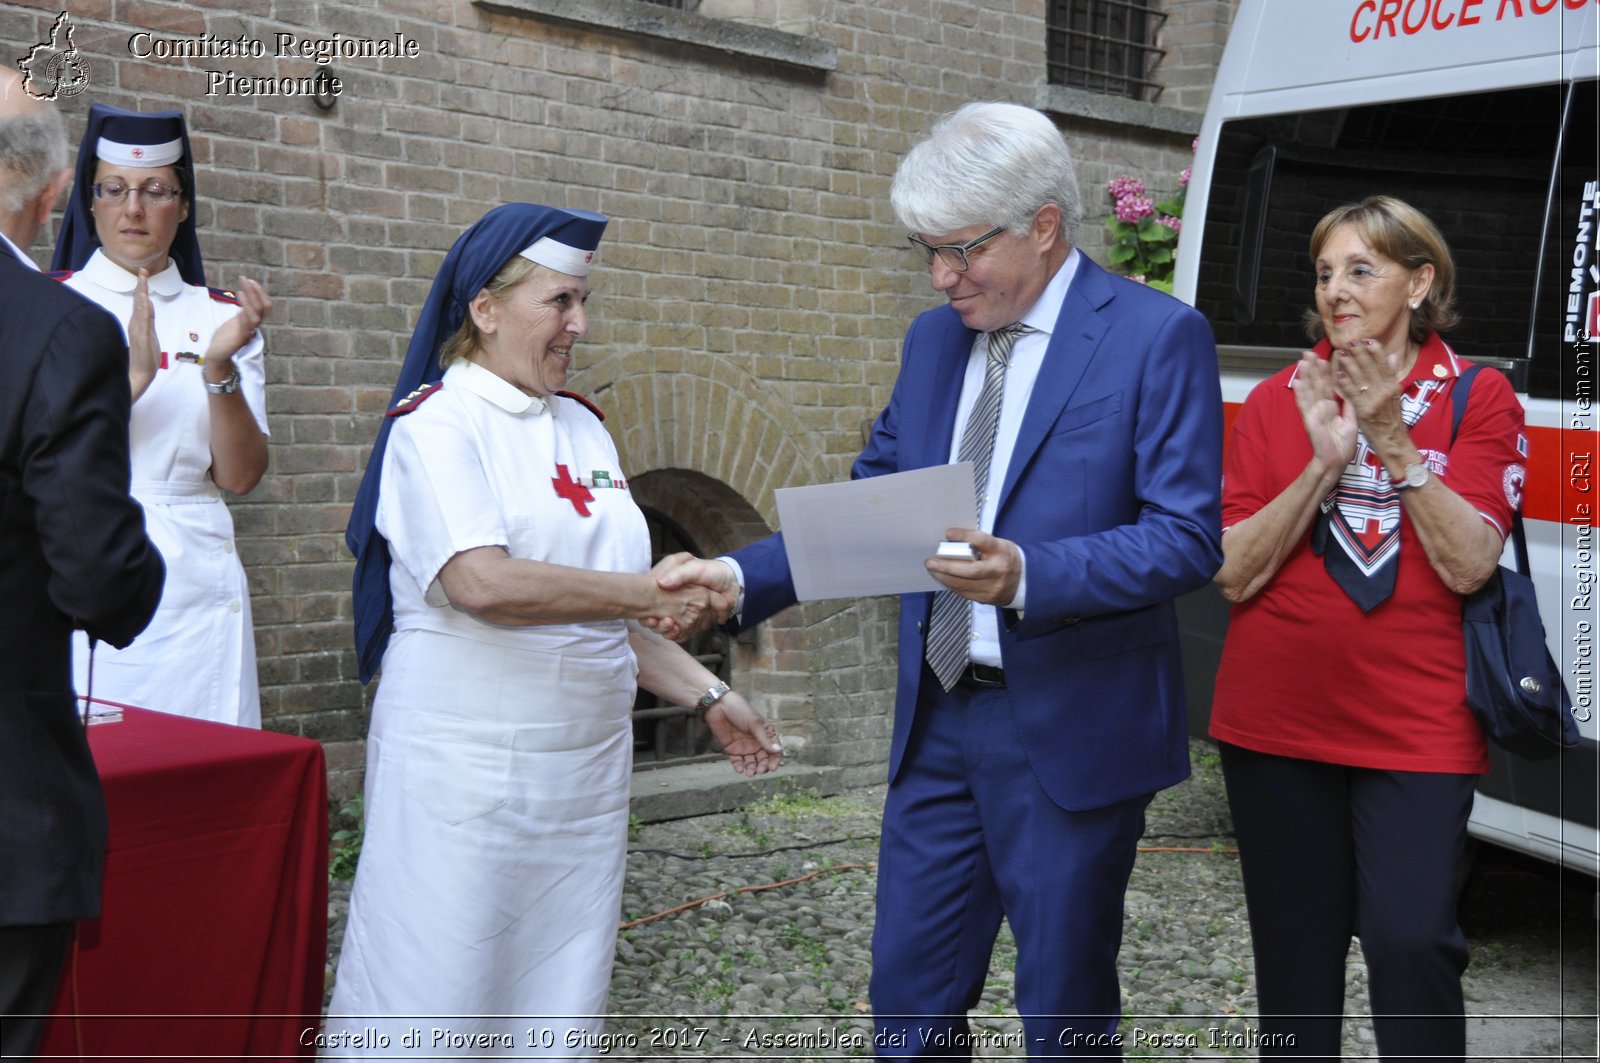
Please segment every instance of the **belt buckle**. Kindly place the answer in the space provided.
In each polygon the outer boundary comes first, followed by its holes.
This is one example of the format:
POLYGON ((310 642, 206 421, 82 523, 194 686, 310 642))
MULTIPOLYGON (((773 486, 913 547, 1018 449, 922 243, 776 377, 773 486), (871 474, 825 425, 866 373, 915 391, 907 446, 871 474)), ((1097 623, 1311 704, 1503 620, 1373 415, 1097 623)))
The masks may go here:
POLYGON ((963 678, 973 685, 988 689, 1002 689, 1006 687, 1003 668, 974 663, 970 663, 964 673, 963 678))

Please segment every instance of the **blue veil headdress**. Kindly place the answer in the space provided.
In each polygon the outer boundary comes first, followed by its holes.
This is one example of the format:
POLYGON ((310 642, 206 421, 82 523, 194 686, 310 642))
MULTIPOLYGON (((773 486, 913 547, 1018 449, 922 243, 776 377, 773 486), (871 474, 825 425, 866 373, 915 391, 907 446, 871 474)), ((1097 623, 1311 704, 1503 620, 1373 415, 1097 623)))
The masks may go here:
POLYGON ((196 194, 193 158, 183 112, 175 110, 147 113, 133 112, 95 103, 91 106, 76 160, 74 178, 53 255, 52 270, 81 270, 100 246, 92 211, 96 166, 102 157, 125 165, 147 167, 170 165, 177 169, 189 207, 188 216, 180 224, 169 252, 186 283, 204 286, 205 277, 196 228, 196 194))
MULTIPOLYGON (((440 379, 439 352, 465 318, 469 302, 518 254, 561 272, 584 276, 609 219, 587 211, 517 203, 496 207, 471 227, 454 244, 441 265, 417 323, 391 400, 391 408, 420 388, 440 379)), ((347 545, 356 558, 353 588, 356 649, 361 683, 368 683, 381 662, 393 624, 392 600, 389 581, 390 555, 387 543, 375 527, 384 455, 392 418, 384 417, 356 497, 346 535, 347 545)))

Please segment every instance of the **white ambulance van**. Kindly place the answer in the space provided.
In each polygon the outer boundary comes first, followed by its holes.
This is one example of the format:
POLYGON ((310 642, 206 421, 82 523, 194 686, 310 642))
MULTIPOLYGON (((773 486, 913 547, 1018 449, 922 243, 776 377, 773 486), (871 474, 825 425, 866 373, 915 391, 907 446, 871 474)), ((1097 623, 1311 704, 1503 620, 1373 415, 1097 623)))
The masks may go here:
MULTIPOLYGON (((1400 196, 1437 222, 1456 256, 1460 325, 1449 337, 1462 355, 1507 371, 1526 405, 1531 450, 1523 510, 1549 649, 1565 669, 1583 744, 1551 760, 1525 761, 1491 747, 1494 769, 1480 784, 1470 830, 1480 838, 1600 876, 1595 669, 1597 653, 1596 512, 1600 505, 1594 336, 1600 329, 1596 235, 1600 222, 1600 166, 1596 132, 1600 66, 1600 0, 1241 0, 1200 133, 1181 236, 1174 292, 1207 314, 1217 336, 1228 422, 1255 383, 1297 357, 1307 342, 1300 319, 1314 296, 1307 246, 1315 221, 1337 205, 1380 193, 1400 196)), ((1208 588, 1182 602, 1194 728, 1202 733, 1227 615, 1224 601, 1208 588)))

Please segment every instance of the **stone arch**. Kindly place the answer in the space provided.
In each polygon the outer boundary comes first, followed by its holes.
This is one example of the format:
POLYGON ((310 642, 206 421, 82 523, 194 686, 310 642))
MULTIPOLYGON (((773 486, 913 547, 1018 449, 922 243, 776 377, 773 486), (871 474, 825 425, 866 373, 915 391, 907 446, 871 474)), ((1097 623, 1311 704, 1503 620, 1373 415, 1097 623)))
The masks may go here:
POLYGON ((624 466, 634 476, 650 470, 689 469, 726 485, 770 525, 775 519, 774 489, 814 481, 823 463, 816 442, 790 408, 774 396, 762 381, 729 360, 701 352, 636 350, 605 358, 574 376, 574 383, 608 414, 607 426, 618 446, 624 466))

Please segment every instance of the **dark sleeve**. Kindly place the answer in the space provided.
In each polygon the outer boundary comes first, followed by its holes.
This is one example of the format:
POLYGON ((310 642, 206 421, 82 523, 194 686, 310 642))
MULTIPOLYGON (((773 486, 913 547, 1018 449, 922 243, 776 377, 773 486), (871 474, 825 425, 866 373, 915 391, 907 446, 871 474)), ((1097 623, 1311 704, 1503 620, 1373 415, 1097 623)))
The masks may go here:
POLYGON ((23 417, 21 457, 22 488, 35 504, 39 542, 49 569, 48 592, 55 606, 93 637, 124 648, 145 628, 159 603, 164 577, 164 561, 146 535, 142 510, 129 494, 131 472, 128 433, 131 403, 121 331, 114 319, 97 307, 86 305, 69 311, 52 331, 23 417))

